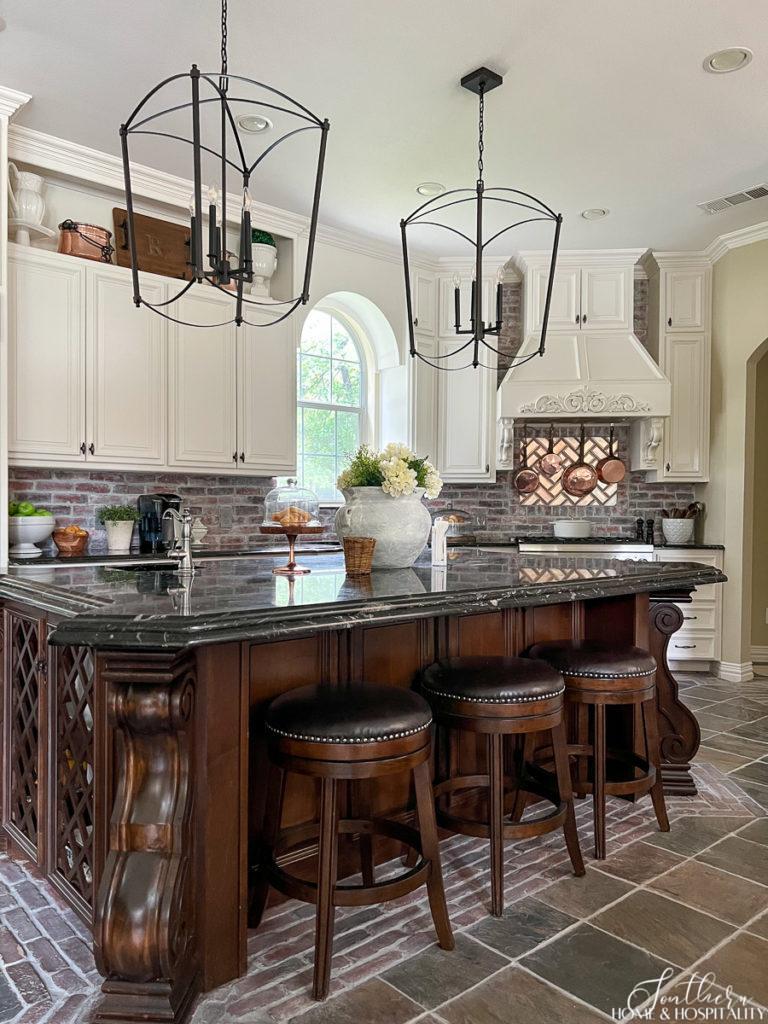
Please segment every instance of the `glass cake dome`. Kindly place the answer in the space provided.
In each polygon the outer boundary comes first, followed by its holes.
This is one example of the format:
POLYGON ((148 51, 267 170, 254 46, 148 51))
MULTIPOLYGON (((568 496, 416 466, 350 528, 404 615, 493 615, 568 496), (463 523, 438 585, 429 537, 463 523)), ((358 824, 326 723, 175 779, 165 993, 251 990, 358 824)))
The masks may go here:
POLYGON ((265 512, 263 526, 277 528, 300 530, 320 526, 318 498, 314 492, 298 485, 296 479, 289 479, 286 485, 278 485, 267 494, 265 501, 265 512))

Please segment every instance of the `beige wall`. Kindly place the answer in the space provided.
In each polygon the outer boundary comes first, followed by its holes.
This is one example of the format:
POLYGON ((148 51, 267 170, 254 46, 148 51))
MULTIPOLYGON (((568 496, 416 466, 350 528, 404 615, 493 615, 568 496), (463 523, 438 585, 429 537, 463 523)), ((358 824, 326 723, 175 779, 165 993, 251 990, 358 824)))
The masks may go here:
MULTIPOLYGON (((713 284, 713 359, 712 372, 711 481, 697 488, 698 497, 708 504, 703 539, 725 544, 725 571, 730 580, 724 587, 722 661, 731 665, 749 663, 751 642, 753 467, 756 368, 759 358, 768 348, 768 240, 732 250, 715 264, 713 284)), ((756 533, 757 544, 763 543, 761 535, 756 533)))
POLYGON ((764 647, 768 653, 768 624, 765 619, 768 606, 768 353, 762 357, 756 368, 755 411, 755 444, 753 505, 752 616, 751 646, 764 647))

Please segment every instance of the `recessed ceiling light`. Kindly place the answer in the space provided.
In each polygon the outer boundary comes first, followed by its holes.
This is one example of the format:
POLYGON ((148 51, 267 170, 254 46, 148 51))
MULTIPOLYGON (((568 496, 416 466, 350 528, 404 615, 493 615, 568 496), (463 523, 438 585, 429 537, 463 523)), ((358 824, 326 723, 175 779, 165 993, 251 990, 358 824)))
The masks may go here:
POLYGON ((582 218, 589 220, 597 220, 603 218, 609 214, 609 210, 605 208, 590 208, 585 210, 581 214, 582 218))
POLYGON ((262 115, 247 114, 249 115, 241 115, 236 118, 237 123, 242 130, 247 133, 256 134, 264 132, 272 128, 273 124, 270 119, 262 115))
POLYGON ((729 47, 710 54, 703 63, 704 69, 710 73, 719 74, 732 72, 741 69, 751 62, 754 53, 747 47, 729 47))
POLYGON ((445 191, 445 186, 438 182, 430 181, 419 184, 416 189, 418 194, 425 197, 433 197, 438 195, 445 191))

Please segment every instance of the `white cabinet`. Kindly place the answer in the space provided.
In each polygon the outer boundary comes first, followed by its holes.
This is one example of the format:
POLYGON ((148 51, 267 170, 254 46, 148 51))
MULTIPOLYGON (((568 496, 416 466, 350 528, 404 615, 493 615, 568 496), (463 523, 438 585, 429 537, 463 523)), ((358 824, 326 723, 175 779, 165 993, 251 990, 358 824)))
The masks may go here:
POLYGON ((659 479, 700 481, 708 478, 709 428, 709 369, 710 357, 708 336, 703 334, 667 334, 664 339, 662 368, 670 379, 672 386, 671 402, 672 412, 665 431, 663 449, 663 462, 659 479))
POLYGON ((81 262, 10 245, 8 306, 9 312, 9 361, 8 370, 9 458, 15 463, 22 461, 40 464, 44 458, 54 463, 84 462, 86 449, 85 401, 85 266, 81 262))
POLYGON ((707 297, 707 275, 702 269, 696 270, 668 270, 664 275, 664 290, 663 317, 667 331, 688 331, 705 328, 705 305, 707 297))
MULTIPOLYGON (((683 617, 681 629, 672 636, 668 648, 668 659, 674 669, 694 668, 709 669, 709 662, 719 660, 721 655, 722 605, 722 585, 711 584, 699 587, 693 592, 691 602, 677 604, 683 617)), ((697 562, 723 569, 723 551, 692 548, 662 548, 655 551, 655 559, 660 562, 697 562)))
MULTIPOLYGON (((634 266, 635 254, 618 256, 613 260, 607 257, 598 258, 588 253, 571 253, 559 258, 553 282, 548 325, 548 331, 599 330, 623 331, 632 329, 634 289, 634 266)), ((549 278, 549 256, 520 256, 517 266, 524 272, 524 335, 542 331, 549 278)))
POLYGON ((190 466, 232 470, 237 464, 237 370, 235 325, 224 323, 231 308, 230 301, 201 285, 193 287, 178 304, 178 317, 191 323, 224 324, 205 328, 172 324, 169 369, 169 465, 181 468, 190 466))
MULTIPOLYGON (((134 463, 162 465, 165 461, 166 379, 168 321, 143 307, 137 309, 132 302, 132 281, 120 268, 96 267, 88 268, 88 325, 86 351, 87 378, 86 383, 87 461, 95 463, 134 463)), ((157 278, 142 278, 142 297, 154 304, 164 301, 166 286, 157 278)))
MULTIPOLYGON (((450 482, 495 481, 495 428, 496 356, 487 349, 481 359, 493 368, 466 368, 454 372, 437 370, 439 414, 437 445, 438 469, 444 480, 450 482)), ((452 366, 464 366, 469 358, 466 350, 445 361, 448 369, 452 366)), ((441 353, 450 352, 455 345, 455 339, 440 343, 441 353)))
MULTIPOLYGON (((238 466, 244 470, 272 475, 294 474, 296 467, 296 346, 293 319, 289 318, 279 324, 261 327, 245 326, 237 331, 237 363, 238 397, 237 438, 238 466)), ((247 315, 250 322, 256 323, 261 314, 250 308, 247 315)))
POLYGON ((420 334, 434 335, 436 331, 437 319, 437 280, 435 276, 426 272, 417 270, 413 276, 411 288, 414 319, 414 326, 420 334))
MULTIPOLYGON (((409 361, 409 442, 413 450, 420 455, 427 455, 433 463, 437 461, 437 429, 439 394, 438 381, 441 371, 420 359, 407 357, 409 361)), ((435 339, 419 338, 419 351, 426 359, 433 360, 438 350, 438 343, 435 339)))

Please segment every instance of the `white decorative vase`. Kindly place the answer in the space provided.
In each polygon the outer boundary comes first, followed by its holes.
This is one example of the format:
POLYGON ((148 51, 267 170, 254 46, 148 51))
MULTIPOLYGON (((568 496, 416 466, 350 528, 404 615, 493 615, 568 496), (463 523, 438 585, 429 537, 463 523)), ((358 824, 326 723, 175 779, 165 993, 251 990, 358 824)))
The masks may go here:
POLYGON ((662 518, 662 530, 665 541, 668 545, 681 544, 689 544, 693 542, 695 521, 694 519, 684 519, 662 518))
POLYGON ((104 525, 106 530, 108 552, 111 554, 126 554, 130 552, 130 547, 134 526, 134 522, 130 520, 123 521, 106 521, 104 525))
POLYGON ((277 249, 272 245, 261 243, 254 243, 252 247, 252 259, 253 281, 250 291, 251 295, 270 298, 270 281, 277 267, 277 249))
POLYGON ((387 494, 379 487, 353 487, 342 491, 346 504, 340 507, 335 518, 335 529, 339 538, 358 536, 373 537, 376 541, 372 564, 374 569, 399 569, 411 567, 426 546, 431 526, 431 516, 421 501, 425 490, 419 487, 410 496, 394 497, 387 494))
POLYGON ((9 162, 9 207, 13 217, 33 225, 41 224, 45 209, 45 202, 42 195, 42 188, 45 180, 40 176, 31 172, 19 171, 14 163, 9 162))

